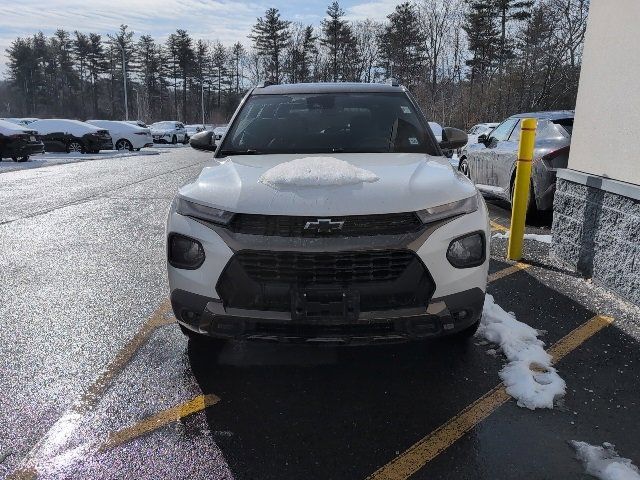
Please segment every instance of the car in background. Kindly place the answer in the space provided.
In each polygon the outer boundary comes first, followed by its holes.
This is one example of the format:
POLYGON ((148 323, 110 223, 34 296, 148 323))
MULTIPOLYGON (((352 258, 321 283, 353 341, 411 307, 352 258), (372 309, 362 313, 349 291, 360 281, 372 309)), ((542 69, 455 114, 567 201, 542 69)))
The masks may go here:
POLYGON ((533 214, 537 211, 547 211, 552 209, 555 190, 556 173, 558 169, 567 167, 574 116, 574 110, 561 111, 533 112, 514 115, 506 119, 488 134, 481 134, 475 143, 468 143, 460 155, 458 169, 473 181, 481 192, 509 201, 512 201, 520 131, 520 124, 523 118, 537 118, 537 127, 532 169, 528 211, 533 214))
POLYGON ((206 130, 205 126, 201 124, 188 124, 190 125, 185 125, 185 128, 187 132, 188 139, 190 138, 194 135, 201 132, 206 130))
POLYGON ((107 129, 100 128, 90 124, 76 120, 62 119, 44 119, 35 121, 29 125, 30 129, 37 131, 41 138, 47 152, 66 152, 97 153, 101 150, 113 150, 113 141, 107 129))
POLYGON ((183 123, 175 121, 162 121, 151 124, 150 127, 154 143, 167 143, 176 144, 179 142, 184 144, 188 143, 188 133, 183 123))
POLYGON ((37 131, 4 120, 0 120, 0 159, 9 158, 16 162, 24 162, 29 160, 30 155, 44 152, 44 146, 38 135, 37 131))
POLYGON ((143 128, 124 121, 96 120, 88 120, 85 122, 100 128, 107 129, 112 138, 115 150, 121 150, 138 151, 144 147, 153 146, 153 139, 149 128, 143 128))

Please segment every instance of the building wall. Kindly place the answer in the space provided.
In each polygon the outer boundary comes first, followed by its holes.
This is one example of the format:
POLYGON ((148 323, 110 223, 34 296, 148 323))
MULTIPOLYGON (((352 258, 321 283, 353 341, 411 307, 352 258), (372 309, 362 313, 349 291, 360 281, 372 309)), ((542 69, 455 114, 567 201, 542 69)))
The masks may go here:
POLYGON ((589 14, 568 168, 558 172, 554 202, 553 233, 551 255, 568 268, 579 273, 612 290, 633 303, 640 305, 640 48, 636 47, 640 31, 640 0, 592 0, 589 14))
POLYGON ((638 43, 640 32, 640 0, 591 0, 576 109, 576 114, 570 156, 568 165, 570 169, 640 185, 640 49, 638 43))

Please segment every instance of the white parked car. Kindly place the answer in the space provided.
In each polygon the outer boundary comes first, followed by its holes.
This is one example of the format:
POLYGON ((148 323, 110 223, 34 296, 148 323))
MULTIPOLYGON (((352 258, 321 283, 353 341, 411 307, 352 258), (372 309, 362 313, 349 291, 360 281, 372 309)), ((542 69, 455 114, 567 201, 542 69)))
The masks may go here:
POLYGON ((440 150, 456 148, 466 142, 466 133, 452 128, 443 129, 443 141, 437 144, 420 109, 404 87, 376 84, 322 83, 255 87, 239 107, 214 156, 195 181, 181 188, 171 206, 167 222, 168 276, 173 310, 184 333, 197 341, 206 335, 218 338, 292 342, 305 341, 350 344, 392 342, 448 335, 461 339, 470 337, 479 325, 487 282, 490 232, 486 205, 471 181, 450 167, 440 150))
POLYGON ((154 143, 168 143, 175 144, 179 142, 184 144, 188 143, 188 135, 185 126, 181 122, 171 121, 163 121, 161 122, 157 122, 150 125, 154 143))
POLYGON ((122 150, 137 151, 144 147, 153 146, 153 139, 149 128, 143 128, 124 121, 98 120, 87 120, 87 123, 108 130, 113 140, 114 150, 122 150))

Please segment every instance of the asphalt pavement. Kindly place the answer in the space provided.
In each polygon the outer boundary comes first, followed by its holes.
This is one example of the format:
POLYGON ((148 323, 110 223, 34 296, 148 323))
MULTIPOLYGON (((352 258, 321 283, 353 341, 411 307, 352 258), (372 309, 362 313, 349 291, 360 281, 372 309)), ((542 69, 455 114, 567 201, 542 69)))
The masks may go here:
MULTIPOLYGON (((218 349, 191 345, 178 329, 169 306, 165 270, 164 223, 169 204, 178 187, 194 178, 210 155, 184 147, 163 154, 104 159, 0 173, 0 310, 3 320, 0 332, 0 477, 18 478, 387 479, 579 479, 588 478, 567 441, 583 440, 593 444, 614 443, 619 453, 640 465, 639 401, 640 397, 640 309, 627 304, 600 287, 570 273, 549 259, 547 243, 525 240, 525 257, 520 264, 503 259, 507 240, 493 238, 489 291, 503 308, 539 330, 567 386, 567 394, 553 410, 526 410, 506 395, 497 375, 506 360, 478 338, 463 346, 444 341, 355 348, 237 343, 218 349)), ((509 225, 508 205, 488 200, 495 235, 509 225)), ((531 222, 528 232, 549 235, 550 218, 544 216, 531 222)))

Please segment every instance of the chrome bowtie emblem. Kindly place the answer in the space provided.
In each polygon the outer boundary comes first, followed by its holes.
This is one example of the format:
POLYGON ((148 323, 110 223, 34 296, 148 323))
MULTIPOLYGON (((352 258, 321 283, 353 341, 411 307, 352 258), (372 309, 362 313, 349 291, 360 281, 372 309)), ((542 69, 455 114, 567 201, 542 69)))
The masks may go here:
POLYGON ((329 218, 320 218, 313 222, 306 222, 304 229, 307 230, 314 230, 320 233, 330 233, 334 231, 341 230, 344 224, 344 221, 333 221, 329 218))

